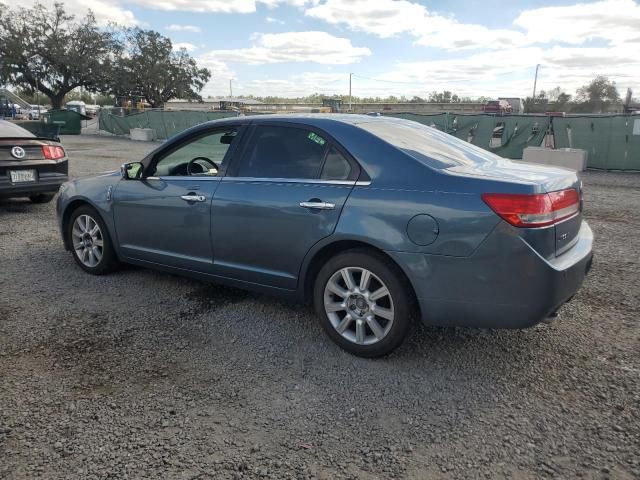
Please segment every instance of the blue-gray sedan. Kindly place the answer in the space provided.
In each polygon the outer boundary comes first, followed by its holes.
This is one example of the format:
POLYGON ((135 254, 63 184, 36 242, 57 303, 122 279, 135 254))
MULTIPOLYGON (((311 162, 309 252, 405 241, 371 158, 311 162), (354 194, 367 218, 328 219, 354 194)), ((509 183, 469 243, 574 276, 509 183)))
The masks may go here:
POLYGON ((401 344, 416 317, 429 325, 524 329, 551 316, 578 291, 592 262, 592 232, 582 217, 582 186, 574 171, 509 161, 421 124, 398 119, 352 115, 270 115, 227 119, 198 125, 169 140, 139 162, 124 164, 120 172, 64 183, 56 205, 64 244, 83 271, 104 275, 126 262, 313 303, 323 328, 336 343, 353 354, 370 357, 387 354, 401 344))

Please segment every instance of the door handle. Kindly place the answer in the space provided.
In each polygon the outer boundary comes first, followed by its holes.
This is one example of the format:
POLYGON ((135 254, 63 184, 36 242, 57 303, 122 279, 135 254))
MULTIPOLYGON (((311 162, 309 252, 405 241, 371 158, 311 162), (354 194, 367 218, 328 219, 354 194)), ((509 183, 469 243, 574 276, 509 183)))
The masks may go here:
POLYGON ((207 198, 203 195, 192 194, 188 194, 186 195, 182 195, 180 198, 185 201, 190 202, 204 202, 207 198))
POLYGON ((330 210, 335 209, 335 205, 336 204, 327 202, 319 201, 307 201, 305 202, 300 202, 300 207, 306 208, 326 210, 330 210))

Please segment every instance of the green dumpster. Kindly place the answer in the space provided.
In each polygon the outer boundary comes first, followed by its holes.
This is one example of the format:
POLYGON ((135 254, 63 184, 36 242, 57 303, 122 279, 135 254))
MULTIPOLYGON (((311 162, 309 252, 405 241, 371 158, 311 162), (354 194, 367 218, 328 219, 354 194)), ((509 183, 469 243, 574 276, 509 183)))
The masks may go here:
POLYGON ((60 110, 52 110, 42 114, 42 120, 44 124, 51 125, 55 124, 60 125, 60 129, 59 133, 62 135, 76 135, 81 134, 82 124, 82 120, 87 120, 92 118, 71 110, 62 109, 60 110))

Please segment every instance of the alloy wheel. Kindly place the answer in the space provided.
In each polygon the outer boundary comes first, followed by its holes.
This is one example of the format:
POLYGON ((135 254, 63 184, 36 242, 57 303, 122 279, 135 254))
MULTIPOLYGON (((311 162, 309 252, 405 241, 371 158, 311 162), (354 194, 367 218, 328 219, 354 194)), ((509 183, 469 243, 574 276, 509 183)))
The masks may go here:
POLYGON ((382 280, 372 272, 364 268, 356 267, 345 267, 335 272, 327 282, 324 292, 324 309, 331 324, 340 335, 351 342, 361 345, 369 345, 374 344, 384 339, 391 329, 394 319, 394 304, 389 290, 382 280))
POLYGON ((97 222, 90 216, 86 214, 82 214, 75 219, 72 230, 72 240, 74 250, 79 260, 86 266, 92 268, 96 267, 101 261, 104 251, 104 239, 100 228, 97 222))

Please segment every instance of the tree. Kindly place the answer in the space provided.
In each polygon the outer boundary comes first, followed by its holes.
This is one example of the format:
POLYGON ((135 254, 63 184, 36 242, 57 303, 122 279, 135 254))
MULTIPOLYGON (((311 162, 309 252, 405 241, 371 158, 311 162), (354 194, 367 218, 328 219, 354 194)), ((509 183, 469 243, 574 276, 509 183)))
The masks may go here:
POLYGON ((117 97, 142 98, 153 107, 160 107, 169 100, 174 98, 201 101, 200 92, 211 76, 211 72, 205 68, 199 68, 195 60, 183 49, 174 52, 171 40, 154 31, 135 28, 123 30, 123 38, 124 50, 112 71, 109 92, 117 97))
POLYGON ((77 21, 75 16, 66 13, 62 4, 58 3, 51 10, 40 4, 27 8, 22 7, 10 8, 0 2, 0 59, 0 80, 21 88, 31 95, 38 90, 49 98, 53 108, 61 108, 65 95, 78 87, 94 92, 104 88, 111 61, 118 46, 112 33, 98 28, 93 14, 89 12, 87 16, 77 21))
POLYGON ((615 82, 610 80, 605 76, 596 76, 589 84, 585 85, 577 90, 577 100, 583 104, 581 110, 588 111, 594 113, 601 113, 606 105, 620 102, 620 97, 615 82))
POLYGON ((434 91, 429 94, 428 101, 435 103, 456 103, 460 102, 459 96, 449 91, 445 91, 441 92, 441 93, 434 91))
POLYGON ((526 97, 524 101, 525 111, 528 113, 543 113, 549 111, 549 100, 545 91, 541 90, 536 96, 535 98, 531 97, 526 97))

